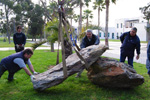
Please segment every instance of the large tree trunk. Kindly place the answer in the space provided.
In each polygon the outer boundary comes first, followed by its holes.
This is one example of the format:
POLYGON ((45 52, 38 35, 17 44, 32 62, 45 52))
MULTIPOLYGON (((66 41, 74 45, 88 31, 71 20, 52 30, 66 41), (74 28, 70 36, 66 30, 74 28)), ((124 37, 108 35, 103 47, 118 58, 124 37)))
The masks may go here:
POLYGON ((109 12, 109 0, 105 0, 106 6, 106 19, 105 32, 105 46, 106 44, 109 48, 108 37, 108 24, 109 12))
MULTIPOLYGON (((57 85, 61 83, 66 79, 68 78, 66 77, 64 77, 63 72, 63 66, 61 62, 60 64, 59 64, 48 70, 47 71, 40 74, 36 75, 35 76, 36 79, 32 80, 34 89, 39 90, 43 90, 50 87, 57 85)), ((89 66, 93 64, 99 57, 100 56, 105 52, 108 47, 104 45, 93 45, 83 49, 79 52, 83 58, 87 61, 89 66)), ((70 76, 80 71, 80 70, 85 68, 84 64, 82 62, 79 58, 76 53, 75 53, 71 55, 66 59, 67 75, 70 76)))

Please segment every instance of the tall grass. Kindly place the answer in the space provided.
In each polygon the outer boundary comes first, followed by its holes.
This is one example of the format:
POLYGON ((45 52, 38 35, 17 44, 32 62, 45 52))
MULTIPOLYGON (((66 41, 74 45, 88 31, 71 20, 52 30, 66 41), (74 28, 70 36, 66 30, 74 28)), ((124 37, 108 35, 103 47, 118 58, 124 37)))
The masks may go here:
MULTIPOLYGON (((150 100, 149 98, 150 90, 150 79, 147 74, 146 71, 145 65, 137 63, 134 63, 134 67, 137 72, 138 73, 144 76, 145 80, 144 84, 141 85, 137 87, 129 89, 122 89, 112 88, 100 87, 91 83, 88 79, 86 73, 88 72, 84 71, 81 78, 75 78, 75 74, 71 76, 63 82, 63 83, 40 92, 33 89, 33 85, 31 81, 29 76, 25 73, 23 69, 16 73, 15 76, 15 80, 11 82, 8 82, 7 79, 8 72, 4 73, 0 80, 0 100, 150 100)), ((49 66, 54 65, 55 65, 56 61, 56 52, 50 52, 46 50, 36 50, 35 49, 34 54, 31 58, 31 61, 36 71, 41 73, 49 69, 49 66)), ((0 51, 0 59, 9 55, 13 53, 15 53, 15 51, 0 51)))

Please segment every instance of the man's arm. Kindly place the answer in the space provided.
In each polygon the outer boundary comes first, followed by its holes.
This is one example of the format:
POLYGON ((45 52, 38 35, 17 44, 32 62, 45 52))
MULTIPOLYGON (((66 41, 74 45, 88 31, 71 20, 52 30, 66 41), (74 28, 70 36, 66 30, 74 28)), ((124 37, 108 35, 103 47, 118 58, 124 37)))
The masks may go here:
POLYGON ((24 38, 23 44, 25 45, 26 43, 26 37, 24 33, 23 32, 24 38))
POLYGON ((138 41, 136 45, 136 50, 137 54, 136 59, 138 60, 139 59, 140 51, 140 46, 141 48, 139 37, 138 40, 136 41, 138 41))
POLYGON ((30 71, 29 71, 27 67, 23 67, 23 68, 28 75, 31 76, 32 75, 30 71))
POLYGON ((148 50, 147 51, 148 59, 150 62, 150 44, 148 44, 148 50))
POLYGON ((35 72, 32 64, 31 64, 29 65, 28 65, 30 70, 31 70, 33 74, 35 72))
POLYGON ((82 41, 80 45, 81 50, 83 47, 84 49, 86 44, 83 38, 82 41))
POLYGON ((120 37, 121 44, 122 43, 123 43, 124 40, 126 35, 127 35, 127 33, 123 33, 120 37))
POLYGON ((22 68, 24 69, 26 73, 30 76, 32 82, 33 79, 35 79, 34 75, 32 75, 30 71, 29 71, 27 67, 22 68))

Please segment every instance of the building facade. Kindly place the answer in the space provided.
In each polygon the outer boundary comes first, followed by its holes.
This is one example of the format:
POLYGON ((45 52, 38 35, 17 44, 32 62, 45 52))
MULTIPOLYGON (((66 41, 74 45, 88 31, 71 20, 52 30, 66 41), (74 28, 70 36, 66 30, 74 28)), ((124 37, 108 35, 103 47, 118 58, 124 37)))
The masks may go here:
MULTIPOLYGON (((115 27, 109 27, 108 30, 108 38, 111 39, 119 39, 119 38, 121 35, 122 34, 125 32, 131 31, 130 30, 134 27, 138 28, 137 29, 137 34, 139 37, 141 41, 147 41, 147 34, 146 27, 150 26, 149 25, 146 20, 145 20, 141 17, 137 18, 130 18, 116 19, 115 23, 115 27)), ((93 33, 97 35, 97 37, 98 35, 100 39, 105 39, 105 28, 101 28, 103 29, 99 31, 99 32, 98 34, 98 30, 93 30, 93 33)))

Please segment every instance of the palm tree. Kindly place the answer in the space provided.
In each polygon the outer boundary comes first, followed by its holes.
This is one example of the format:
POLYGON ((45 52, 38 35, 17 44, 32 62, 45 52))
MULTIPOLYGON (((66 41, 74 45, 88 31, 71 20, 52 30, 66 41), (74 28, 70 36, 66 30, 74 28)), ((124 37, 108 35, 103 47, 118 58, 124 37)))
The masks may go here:
POLYGON ((80 7, 80 13, 79 24, 79 28, 78 29, 80 34, 82 31, 82 8, 84 4, 84 1, 86 6, 90 6, 89 5, 88 3, 92 1, 90 0, 83 0, 85 1, 82 0, 74 0, 72 3, 72 5, 76 5, 80 7))
MULTIPOLYGON (((108 37, 108 24, 109 12, 109 8, 110 0, 106 0, 105 0, 106 8, 106 19, 105 32, 105 46, 106 44, 109 48, 108 37)), ((111 3, 116 3, 116 0, 111 0, 113 2, 111 3)))
POLYGON ((144 19, 148 20, 147 21, 147 25, 146 29, 147 33, 147 40, 149 43, 150 39, 150 26, 149 28, 150 24, 150 3, 148 3, 147 6, 146 6, 139 8, 142 12, 144 15, 144 19))
MULTIPOLYGON (((98 8, 98 27, 101 27, 100 26, 100 11, 101 11, 106 8, 103 6, 105 5, 104 0, 95 0, 93 8, 96 9, 98 8)), ((99 28, 98 29, 98 35, 99 33, 99 28)))
POLYGON ((87 19, 86 27, 88 27, 89 18, 91 18, 92 20, 93 16, 92 11, 87 9, 88 10, 84 10, 84 18, 87 19))
POLYGON ((54 47, 53 43, 58 40, 58 25, 59 27, 58 23, 59 23, 57 19, 53 19, 53 21, 48 22, 46 27, 46 31, 49 33, 50 33, 48 37, 47 36, 47 40, 51 43, 51 52, 54 52, 54 47))

